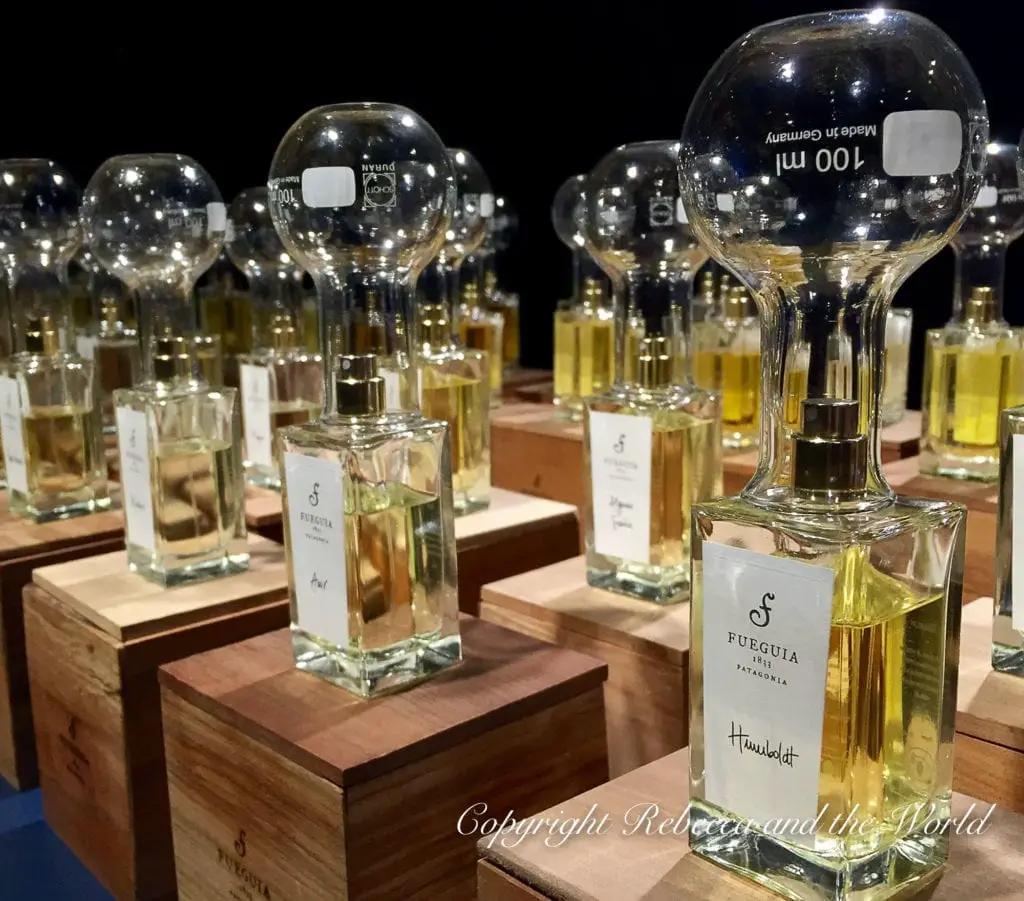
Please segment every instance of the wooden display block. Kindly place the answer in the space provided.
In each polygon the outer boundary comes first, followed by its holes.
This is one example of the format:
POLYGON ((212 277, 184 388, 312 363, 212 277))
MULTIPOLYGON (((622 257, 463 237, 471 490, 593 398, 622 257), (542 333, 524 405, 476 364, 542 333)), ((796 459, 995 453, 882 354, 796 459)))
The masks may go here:
POLYGON ((548 381, 530 385, 515 389, 514 398, 519 401, 527 403, 544 404, 549 404, 553 403, 554 397, 554 381, 548 381))
POLYGON ((998 507, 998 488, 997 484, 939 477, 920 473, 920 458, 916 456, 884 466, 884 470, 887 480, 899 493, 907 496, 956 501, 966 505, 969 510, 995 514, 998 507))
MULTIPOLYGON (((479 609, 481 585, 577 555, 580 548, 580 531, 576 508, 568 505, 492 487, 490 508, 455 519, 459 575, 460 610, 476 616, 479 609)), ((249 487, 246 498, 246 514, 249 527, 272 540, 283 543, 281 495, 276 492, 249 487)))
MULTIPOLYGON (((515 837, 503 844, 500 837, 482 839, 479 844, 478 901, 686 901, 778 901, 780 896, 690 854, 684 828, 672 832, 688 805, 688 751, 682 750, 537 815, 565 823, 575 816, 583 825, 565 841, 551 841, 548 827, 528 835, 514 848, 515 837), (652 828, 631 830, 627 825, 652 804, 659 806, 652 828), (605 815, 606 826, 598 827, 605 815)), ((950 858, 941 878, 901 897, 930 897, 934 901, 960 901, 964 898, 993 899, 1020 899, 1024 876, 1024 857, 1019 853, 1024 837, 1024 816, 995 808, 980 835, 953 835, 950 858)), ((990 806, 961 794, 953 795, 953 816, 970 816, 975 828, 990 806)))
POLYGON ((738 453, 728 453, 723 455, 723 495, 728 496, 739 494, 750 480, 756 470, 759 459, 759 451, 755 449, 738 453))
POLYGON ((168 590, 127 571, 124 552, 37 569, 25 594, 25 631, 44 814, 49 825, 119 901, 176 898, 157 670, 160 664, 283 626, 289 621, 283 547, 254 535, 248 540, 252 557, 248 573, 168 590))
POLYGON ((477 837, 458 825, 469 808, 503 820, 510 810, 525 816, 603 782, 608 777, 601 687, 607 668, 595 661, 467 617, 462 622, 465 660, 436 678, 398 694, 367 702, 294 667, 289 632, 279 631, 162 667, 161 674, 164 729, 180 901, 263 898, 279 901, 380 901, 473 898, 477 837))
POLYGON ((1024 814, 1024 678, 994 671, 991 662, 994 605, 991 598, 982 598, 966 607, 963 612, 957 704, 954 785, 957 790, 1024 814))
POLYGON ((25 648, 22 590, 31 580, 33 570, 39 567, 109 552, 124 547, 123 516, 118 510, 38 525, 19 518, 8 512, 7 491, 0 491, 0 777, 21 790, 34 787, 38 780, 37 765, 25 648))
POLYGON ((610 773, 616 776, 687 745, 688 720, 689 603, 661 606, 593 588, 586 584, 584 557, 578 557, 484 586, 480 614, 481 618, 545 641, 584 652, 607 663, 609 672, 605 688, 610 773))
POLYGON ((917 456, 920 451, 921 421, 922 413, 916 410, 908 410, 900 422, 883 428, 881 434, 881 458, 883 464, 903 459, 917 456))
POLYGON ((505 489, 563 502, 579 507, 583 504, 584 481, 583 476, 583 424, 556 419, 552 405, 518 404, 492 411, 491 424, 491 448, 492 484, 505 489))
POLYGON ((507 370, 503 373, 502 388, 502 394, 505 399, 516 399, 519 390, 539 384, 552 383, 553 375, 552 370, 544 370, 520 368, 507 370))

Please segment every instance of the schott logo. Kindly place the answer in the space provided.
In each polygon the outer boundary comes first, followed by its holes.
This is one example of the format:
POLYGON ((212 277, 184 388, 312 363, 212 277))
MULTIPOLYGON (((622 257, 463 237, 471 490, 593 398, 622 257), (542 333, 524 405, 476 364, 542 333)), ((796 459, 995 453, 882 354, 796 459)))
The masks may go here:
POLYGON ((388 208, 396 207, 397 201, 395 164, 390 162, 385 164, 363 164, 361 168, 363 188, 363 209, 388 208))
POLYGON ((673 200, 668 198, 651 198, 649 202, 649 220, 652 227, 663 227, 675 225, 675 212, 673 200))

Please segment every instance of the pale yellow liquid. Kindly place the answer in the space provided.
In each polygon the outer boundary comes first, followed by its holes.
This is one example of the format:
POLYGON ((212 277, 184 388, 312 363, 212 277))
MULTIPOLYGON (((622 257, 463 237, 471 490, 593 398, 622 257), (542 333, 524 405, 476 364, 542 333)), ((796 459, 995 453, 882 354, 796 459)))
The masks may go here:
POLYGON ((365 651, 382 650, 413 638, 439 632, 442 625, 442 586, 426 564, 437 556, 424 546, 430 537, 442 534, 440 498, 394 483, 380 485, 358 484, 346 479, 345 522, 347 594, 350 646, 365 651))
POLYGON ((503 362, 506 367, 513 367, 518 365, 520 357, 520 337, 519 333, 520 321, 519 309, 518 305, 500 306, 500 312, 504 321, 502 333, 503 349, 503 362))
POLYGON ((615 322, 610 319, 601 319, 593 316, 577 319, 578 387, 574 393, 581 399, 604 392, 612 385, 614 378, 615 322))
MULTIPOLYGON (((250 352, 252 348, 253 315, 251 302, 248 296, 242 294, 220 295, 203 294, 200 299, 200 314, 203 331, 207 334, 220 337, 224 354, 228 356, 250 352)), ((219 381, 211 384, 223 384, 219 381)))
POLYGON ((211 387, 224 387, 224 375, 223 356, 219 343, 207 337, 196 337, 196 355, 200 377, 211 387))
POLYGON ((444 372, 425 361, 421 370, 420 403, 424 418, 444 421, 448 424, 451 452, 453 492, 456 496, 456 508, 460 506, 459 498, 473 495, 488 484, 490 479, 487 429, 489 425, 489 387, 479 380, 467 376, 444 372))
POLYGON ((800 431, 802 424, 802 402, 808 395, 808 370, 801 368, 786 369, 784 377, 784 424, 789 430, 800 431))
POLYGON ((95 456, 97 447, 96 418, 92 413, 66 407, 35 407, 23 419, 29 494, 59 495, 77 492, 93 487, 96 472, 99 467, 95 456))
POLYGON ((140 368, 140 349, 138 341, 133 339, 98 339, 94 350, 95 370, 100 393, 103 426, 110 427, 115 424, 114 408, 112 395, 115 390, 133 387, 135 380, 140 368))
POLYGON ((152 473, 156 547, 157 556, 201 557, 207 554, 218 554, 228 547, 235 535, 238 524, 234 519, 241 508, 235 491, 241 483, 236 464, 239 456, 230 443, 187 439, 162 445, 156 454, 152 473))
POLYGON ((302 313, 303 334, 305 338, 305 343, 306 349, 312 353, 320 353, 320 341, 318 323, 318 313, 316 303, 307 303, 303 304, 302 313))
POLYGON ((760 402, 760 352, 738 352, 724 351, 720 356, 723 421, 726 425, 741 430, 753 430, 758 417, 760 402))
POLYGON ((502 348, 498 346, 498 329, 493 323, 464 318, 459 323, 460 336, 464 346, 471 349, 486 351, 488 355, 490 378, 491 393, 500 396, 502 388, 503 370, 502 348))
POLYGON ((573 310, 559 310, 555 312, 554 341, 554 390, 556 403, 568 405, 573 401, 577 353, 575 321, 576 315, 573 310))

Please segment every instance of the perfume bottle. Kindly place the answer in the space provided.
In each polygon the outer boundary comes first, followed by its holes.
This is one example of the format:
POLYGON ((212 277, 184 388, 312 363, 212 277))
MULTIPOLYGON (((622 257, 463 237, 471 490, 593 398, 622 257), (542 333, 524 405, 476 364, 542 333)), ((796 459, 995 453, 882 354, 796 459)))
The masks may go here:
POLYGON ((888 311, 885 328, 883 391, 881 405, 881 426, 889 426, 900 422, 906 415, 909 372, 910 345, 912 333, 913 311, 908 308, 894 308, 888 311))
POLYGON ((695 368, 700 374, 698 383, 722 394, 723 446, 729 450, 746 449, 757 445, 759 425, 760 397, 760 327, 753 299, 744 287, 737 285, 728 288, 719 313, 694 329, 695 368))
POLYGON ((38 523, 92 513, 110 507, 98 409, 95 403, 93 363, 66 349, 71 336, 68 264, 82 243, 79 223, 80 191, 67 171, 47 159, 25 159, 0 161, 0 251, 12 298, 16 349, 0 378, 0 414, 11 512, 38 523))
POLYGON ((886 311, 896 288, 954 235, 981 187, 988 123, 980 85, 957 47, 930 22, 910 12, 876 9, 800 16, 756 28, 733 44, 708 74, 687 115, 679 154, 683 204, 694 231, 716 260, 732 269, 758 298, 763 334, 760 464, 742 495, 700 503, 694 510, 690 702, 691 848, 695 853, 792 899, 883 899, 938 877, 948 853, 954 724, 966 513, 955 503, 897 498, 882 474, 878 436, 881 380, 860 375, 881 372, 886 311), (787 368, 807 365, 806 390, 795 430, 788 424, 787 368), (790 353, 804 341, 810 353, 790 353))
POLYGON ((461 247, 455 251, 450 267, 455 267, 455 276, 447 275, 450 291, 452 282, 458 286, 456 314, 458 331, 463 347, 486 354, 488 358, 491 407, 500 404, 503 372, 501 322, 479 306, 483 288, 483 273, 477 255, 488 235, 490 218, 493 214, 493 195, 485 172, 473 155, 466 150, 449 148, 448 152, 456 175, 458 198, 456 217, 457 242, 461 247))
POLYGON ((239 354, 247 353, 252 350, 251 340, 253 335, 252 309, 250 293, 242 289, 238 276, 240 271, 233 265, 229 254, 224 250, 204 276, 197 290, 201 335, 206 339, 199 347, 211 347, 219 341, 219 350, 222 360, 231 360, 239 354))
MULTIPOLYGON (((324 334, 326 415, 316 422, 284 428, 278 434, 283 459, 285 544, 288 557, 294 655, 298 667, 365 697, 399 689, 461 661, 450 453, 446 425, 410 411, 388 412, 385 386, 375 354, 350 354, 334 340, 345 331, 328 326, 324 334)), ((386 331, 393 333, 399 318, 391 301, 404 297, 421 269, 439 252, 455 206, 455 175, 441 140, 412 110, 388 104, 361 103, 319 107, 300 118, 280 143, 272 164, 269 181, 272 218, 288 253, 314 276, 327 325, 360 321, 351 314, 368 299, 360 283, 380 291, 386 331)))
POLYGON ((188 157, 172 154, 118 156, 107 160, 94 174, 86 190, 82 218, 88 244, 98 260, 136 294, 139 331, 144 363, 143 379, 133 387, 115 390, 114 399, 126 524, 127 559, 130 570, 167 588, 245 572, 249 564, 244 508, 244 485, 236 390, 208 384, 200 376, 193 297, 195 280, 215 259, 225 239, 226 213, 216 186, 202 166, 188 157))
POLYGON ((696 349, 697 337, 697 330, 702 324, 715 316, 717 308, 717 298, 715 274, 713 268, 709 265, 702 270, 699 282, 699 291, 695 290, 691 311, 695 344, 694 363, 695 370, 694 374, 697 379, 696 367, 698 358, 696 349))
POLYGON ((587 204, 584 175, 577 175, 566 180, 556 193, 552 209, 552 221, 557 237, 573 252, 573 292, 571 302, 556 311, 554 366, 555 393, 554 400, 561 418, 582 420, 584 398, 607 391, 614 381, 616 333, 614 309, 608 281, 590 253, 583 228, 587 204))
POLYGON ((305 423, 320 417, 323 406, 323 371, 321 355, 308 352, 303 333, 301 270, 288 254, 278 236, 270 216, 267 187, 255 187, 245 190, 233 200, 228 212, 228 256, 248 280, 253 322, 252 353, 238 355, 240 393, 245 441, 245 464, 248 481, 259 486, 281 490, 280 464, 274 438, 279 428, 305 423))
POLYGON ((1024 232, 1024 197, 1017 178, 1018 147, 993 141, 987 148, 987 164, 982 188, 960 231, 951 244, 957 260, 952 319, 945 327, 926 332, 921 445, 921 472, 956 478, 997 481, 999 461, 999 417, 1003 409, 1024 403, 1024 333, 1008 326, 1003 317, 1003 293, 1006 255, 1009 245, 1024 232))
POLYGON ((481 250, 484 267, 484 283, 485 307, 502 316, 502 358, 506 371, 519 367, 520 353, 519 295, 502 285, 498 272, 499 259, 508 251, 518 227, 518 219, 506 197, 494 196, 494 215, 488 219, 488 236, 481 250))
POLYGON ((1024 405, 1002 411, 1000 435, 1000 481, 998 511, 998 540, 996 544, 996 588, 993 631, 992 666, 995 670, 1024 677, 1024 603, 1013 604, 1013 572, 1024 572, 1024 523, 1015 522, 1017 509, 1024 510, 1024 405))
POLYGON ((614 273, 625 284, 626 304, 639 318, 631 340, 623 333, 620 352, 634 356, 632 365, 608 391, 584 400, 584 511, 588 584, 663 604, 685 600, 690 588, 690 504, 722 493, 721 408, 719 395, 694 385, 686 359, 689 343, 689 291, 677 291, 680 280, 688 284, 707 256, 678 215, 677 143, 658 141, 623 146, 609 153, 587 177, 583 231, 587 246, 605 269, 614 273))

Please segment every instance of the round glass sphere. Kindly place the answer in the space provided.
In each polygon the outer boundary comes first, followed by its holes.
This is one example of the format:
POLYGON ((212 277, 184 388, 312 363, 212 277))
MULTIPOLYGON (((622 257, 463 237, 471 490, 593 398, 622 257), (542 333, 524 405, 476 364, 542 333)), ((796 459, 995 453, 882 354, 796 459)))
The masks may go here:
POLYGON ((225 249, 232 263, 249 278, 256 280, 281 276, 293 277, 299 268, 284 246, 271 219, 268 191, 264 185, 244 190, 234 198, 228 209, 227 238, 225 249))
POLYGON ((961 247, 975 245, 1008 245, 1017 239, 1024 231, 1024 194, 1018 177, 1019 149, 1016 145, 995 141, 987 144, 983 182, 976 199, 960 230, 953 239, 954 246, 961 247))
POLYGON ((651 141, 620 146, 604 157, 587 177, 584 189, 586 202, 580 218, 586 247, 603 269, 617 277, 631 278, 640 275, 674 277, 693 274, 707 260, 707 254, 694 237, 680 204, 677 166, 679 145, 669 141, 651 141))
POLYGON ((417 273, 435 256, 444 241, 455 204, 455 180, 444 144, 425 120, 407 108, 391 104, 366 102, 323 106, 306 113, 289 129, 277 148, 268 178, 271 217, 287 252, 309 273, 331 273, 339 277, 350 270, 395 273, 402 281, 417 273))
POLYGON ((68 172, 50 159, 30 159, 11 159, 0 161, 0 261, 9 269, 19 266, 43 265, 68 265, 81 245, 82 237, 80 225, 81 191, 68 172))
POLYGON ((451 223, 445 235, 445 254, 452 266, 458 266, 482 244, 487 236, 490 218, 493 214, 494 199, 488 178, 481 165, 469 151, 450 147, 448 152, 455 175, 457 190, 456 204, 451 223))
POLYGON ((179 154, 139 154, 113 157, 101 165, 87 184, 82 211, 85 239, 91 253, 110 272, 132 288, 162 283, 189 291, 193 282, 215 261, 222 247, 226 231, 226 211, 218 188, 207 171, 193 159, 179 154))
POLYGON ((715 257, 756 290, 766 283, 792 287, 808 284, 844 297, 850 286, 885 275, 890 289, 950 240, 973 205, 982 181, 989 122, 981 87, 962 53, 940 29, 919 15, 893 8, 822 13, 791 18, 759 27, 742 36, 720 58, 697 91, 685 122, 679 154, 683 207, 697 235, 715 257))
POLYGON ((580 250, 584 245, 581 220, 585 207, 584 191, 587 177, 579 173, 565 180, 556 192, 551 211, 552 224, 558 239, 571 250, 580 250))

